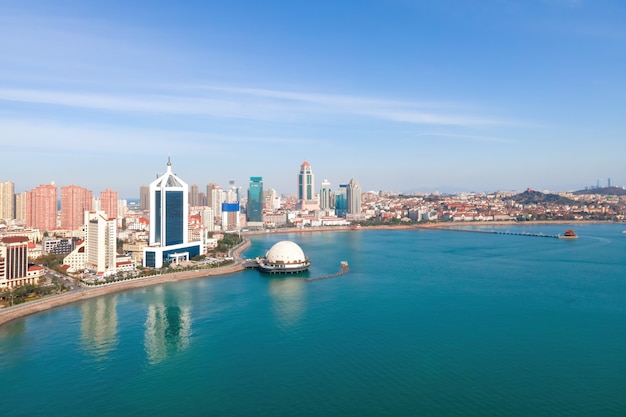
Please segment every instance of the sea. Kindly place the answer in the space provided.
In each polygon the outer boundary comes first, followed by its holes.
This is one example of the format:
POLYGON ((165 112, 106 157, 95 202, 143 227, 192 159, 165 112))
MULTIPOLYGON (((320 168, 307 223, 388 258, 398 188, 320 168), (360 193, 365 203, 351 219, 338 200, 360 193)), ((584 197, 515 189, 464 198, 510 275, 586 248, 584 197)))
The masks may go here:
POLYGON ((261 256, 276 242, 287 239, 298 243, 313 264, 305 275, 267 276, 253 269, 227 276, 156 285, 78 302, 29 316, 0 327, 0 409, 3 416, 450 416, 626 416, 626 243, 625 224, 577 224, 572 226, 536 224, 526 226, 466 227, 465 231, 429 230, 367 230, 255 235, 245 257, 261 256), (349 262, 349 273, 329 279, 306 280, 339 272, 341 261, 349 262), (571 226, 580 237, 575 241, 544 236, 561 234, 571 226))

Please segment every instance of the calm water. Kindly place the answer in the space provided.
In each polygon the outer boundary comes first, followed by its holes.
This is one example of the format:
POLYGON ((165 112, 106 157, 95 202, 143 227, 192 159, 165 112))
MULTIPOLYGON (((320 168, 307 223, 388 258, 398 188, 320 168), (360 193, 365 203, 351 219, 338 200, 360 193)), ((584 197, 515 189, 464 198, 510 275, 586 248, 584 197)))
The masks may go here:
MULTIPOLYGON (((298 242, 313 262, 310 277, 338 272, 340 260, 349 261, 351 273, 329 280, 308 282, 295 278, 268 278, 253 270, 227 277, 156 286, 66 306, 0 327, 0 395, 3 416, 530 416, 626 416, 626 234, 621 233, 625 225, 580 225, 575 228, 580 237, 576 242, 546 238, 437 231, 365 231, 255 237, 246 256, 262 255, 275 241, 289 239, 298 242)), ((562 234, 564 226, 542 225, 508 230, 562 234)))

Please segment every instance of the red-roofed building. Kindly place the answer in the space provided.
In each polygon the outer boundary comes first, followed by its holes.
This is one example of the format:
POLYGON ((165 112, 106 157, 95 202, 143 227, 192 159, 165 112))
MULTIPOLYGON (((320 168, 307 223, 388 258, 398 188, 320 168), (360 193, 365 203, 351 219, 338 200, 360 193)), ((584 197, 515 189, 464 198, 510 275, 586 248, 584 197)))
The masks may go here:
POLYGON ((24 236, 8 236, 0 240, 0 288, 12 288, 28 284, 37 284, 38 280, 44 273, 44 268, 39 266, 33 266, 29 268, 28 261, 28 252, 30 244, 28 237, 24 236))

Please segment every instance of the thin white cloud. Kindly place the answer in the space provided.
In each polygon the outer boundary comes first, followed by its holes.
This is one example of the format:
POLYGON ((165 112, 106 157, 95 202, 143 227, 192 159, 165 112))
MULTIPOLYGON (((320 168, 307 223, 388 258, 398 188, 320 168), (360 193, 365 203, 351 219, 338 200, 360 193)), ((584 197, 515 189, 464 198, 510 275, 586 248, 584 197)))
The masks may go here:
POLYGON ((506 143, 518 143, 518 140, 511 139, 492 136, 480 135, 454 134, 456 133, 419 133, 415 136, 422 137, 436 137, 454 139, 459 139, 464 141, 481 142, 506 143))
POLYGON ((63 106, 119 112, 133 112, 213 117, 220 118, 238 118, 250 120, 271 120, 285 122, 291 122, 347 115, 377 120, 415 124, 470 126, 501 125, 509 122, 492 118, 447 112, 440 109, 434 110, 419 108, 425 106, 400 101, 384 100, 367 97, 360 97, 326 94, 328 95, 268 90, 221 88, 211 88, 202 95, 190 95, 176 91, 165 94, 148 94, 116 95, 96 93, 71 92, 39 89, 5 89, 0 89, 0 100, 36 104, 63 106))

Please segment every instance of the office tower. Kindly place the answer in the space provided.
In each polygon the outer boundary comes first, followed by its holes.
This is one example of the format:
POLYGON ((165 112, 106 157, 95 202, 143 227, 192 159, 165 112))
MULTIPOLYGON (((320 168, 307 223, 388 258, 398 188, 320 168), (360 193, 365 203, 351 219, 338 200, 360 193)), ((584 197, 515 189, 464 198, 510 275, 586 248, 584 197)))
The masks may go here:
POLYGON ((150 187, 148 186, 141 186, 140 189, 140 209, 143 210, 149 210, 150 208, 150 187))
POLYGON ((304 160, 300 168, 300 172, 298 176, 298 199, 302 201, 310 200, 314 200, 314 175, 311 168, 310 164, 304 160))
POLYGON ((0 182, 0 219, 11 220, 15 218, 15 202, 14 183, 10 181, 6 181, 4 182, 0 182))
POLYGON ((263 209, 264 202, 263 195, 263 186, 262 177, 250 177, 250 182, 248 191, 247 210, 246 214, 248 223, 253 222, 253 223, 260 222, 262 223, 263 209))
POLYGON ((198 185, 194 184, 190 186, 189 197, 189 206, 192 207, 196 207, 200 206, 199 197, 199 192, 198 185))
POLYGON ((320 209, 324 210, 328 210, 331 209, 331 193, 330 183, 326 180, 324 180, 321 185, 320 196, 320 209))
POLYGON ((109 218, 116 219, 119 217, 119 197, 118 192, 108 189, 100 193, 100 210, 104 212, 109 218))
POLYGON ((41 185, 26 193, 26 227, 35 228, 45 231, 56 230, 57 204, 57 186, 53 183, 46 185, 41 185))
POLYGON ((84 211, 92 211, 92 192, 80 186, 70 185, 61 188, 61 228, 69 230, 79 230, 84 224, 84 211))
POLYGON ((85 233, 85 245, 87 254, 85 267, 94 271, 99 275, 113 275, 116 271, 116 254, 117 236, 116 219, 110 217, 103 211, 89 211, 84 213, 85 233))
POLYGON ((347 189, 347 194, 346 198, 347 204, 347 214, 358 215, 361 211, 361 190, 359 185, 353 177, 348 184, 347 189))
POLYGON ((235 181, 230 179, 229 183, 229 187, 227 192, 226 201, 228 203, 233 203, 240 202, 239 190, 238 189, 235 185, 235 181))
POLYGON ((202 242, 188 242, 188 185, 172 172, 172 164, 168 157, 167 172, 150 184, 150 223, 149 246, 144 248, 144 266, 157 268, 161 268, 164 262, 178 262, 182 260, 189 260, 202 252, 202 242))
POLYGON ((610 188, 612 186, 611 182, 611 178, 608 178, 607 182, 607 186, 610 188))
POLYGON ((347 212, 347 190, 348 184, 340 184, 338 190, 335 195, 335 209, 337 217, 345 217, 347 212))
MULTIPOLYGON (((35 284, 40 275, 34 276, 36 274, 29 274, 28 261, 28 247, 29 239, 24 236, 8 236, 0 239, 0 289, 5 288, 12 288, 27 284, 35 284)), ((43 272, 43 268, 39 267, 43 272)))

